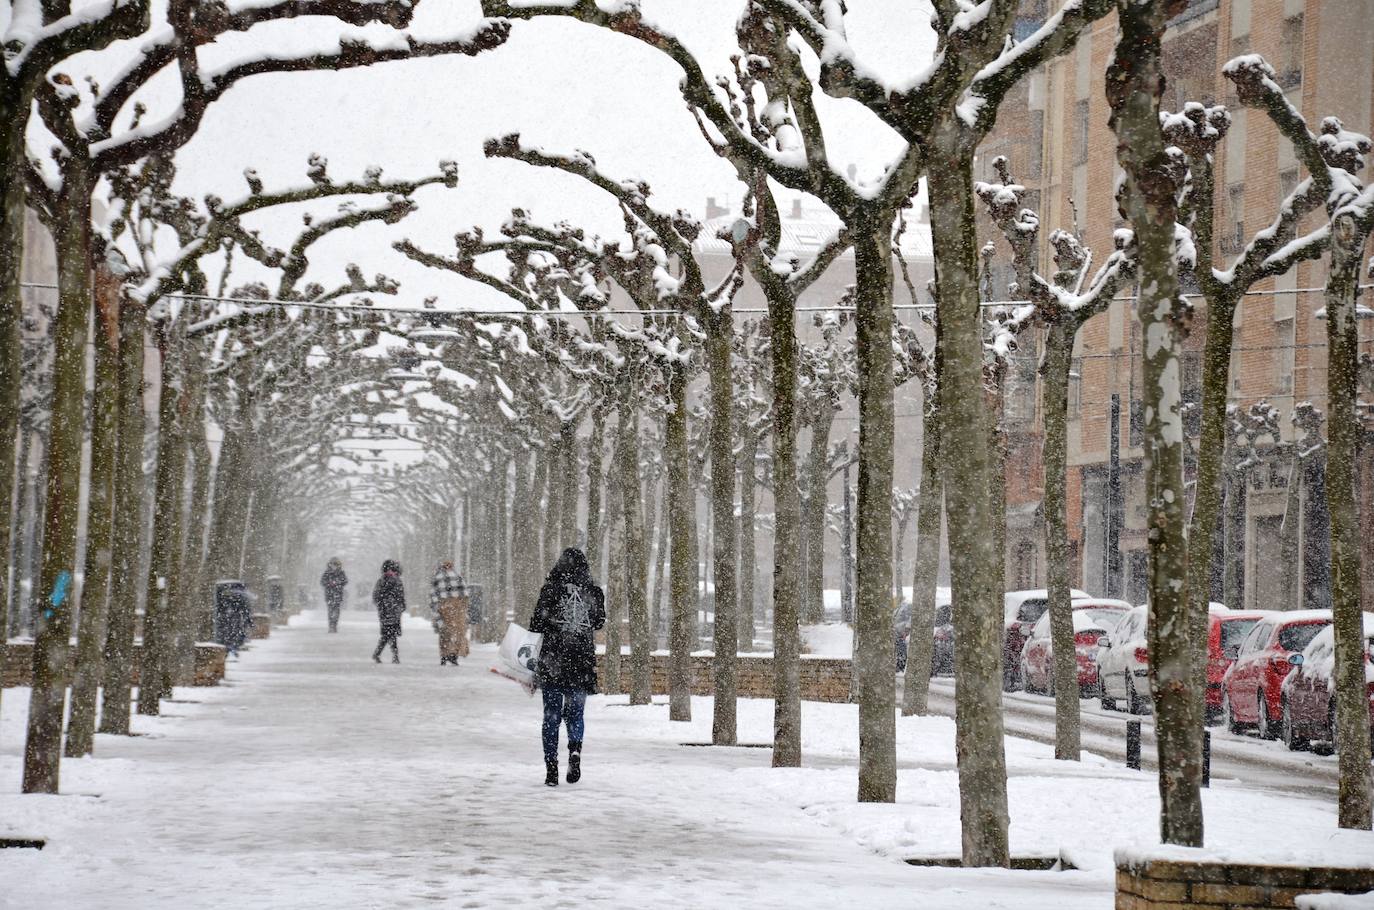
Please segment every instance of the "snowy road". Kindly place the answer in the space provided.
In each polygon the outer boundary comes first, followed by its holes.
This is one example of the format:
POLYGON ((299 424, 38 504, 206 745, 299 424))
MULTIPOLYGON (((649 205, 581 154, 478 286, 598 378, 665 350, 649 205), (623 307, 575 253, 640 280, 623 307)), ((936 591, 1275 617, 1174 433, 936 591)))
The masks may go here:
MULTIPOLYGON (((1229 779, 1256 789, 1335 800, 1338 780, 1336 758, 1307 752, 1290 752, 1281 742, 1260 740, 1253 736, 1231 734, 1218 726, 1209 728, 1212 736, 1212 777, 1219 779, 1229 779)), ((1004 723, 1008 734, 1049 744, 1054 744, 1054 703, 1052 698, 1019 692, 1004 694, 1004 723)), ((1082 700, 1082 748, 1124 764, 1126 722, 1134 717, 1119 711, 1104 711, 1095 699, 1082 700)), ((952 717, 954 713, 954 684, 949 678, 932 679, 930 702, 934 712, 952 717)), ((1153 717, 1143 715, 1142 720, 1142 766, 1146 771, 1156 768, 1153 717)))
POLYGON ((433 636, 425 625, 406 629, 400 667, 368 661, 376 625, 348 612, 340 635, 328 636, 318 626, 279 630, 230 667, 231 682, 215 690, 179 690, 191 703, 168 704, 168 718, 138 721, 139 738, 99 737, 96 758, 64 763, 64 792, 60 797, 17 797, 22 694, 6 691, 0 761, 0 828, 46 835, 46 850, 0 850, 0 905, 9 908, 229 908, 572 907, 834 907, 838 893, 864 907, 906 907, 917 870, 870 851, 737 777, 736 768, 767 766, 768 751, 695 749, 620 733, 615 716, 633 713, 594 702, 589 713, 585 778, 577 787, 544 788, 537 701, 486 671, 491 657, 478 654, 457 670, 438 667, 433 636))

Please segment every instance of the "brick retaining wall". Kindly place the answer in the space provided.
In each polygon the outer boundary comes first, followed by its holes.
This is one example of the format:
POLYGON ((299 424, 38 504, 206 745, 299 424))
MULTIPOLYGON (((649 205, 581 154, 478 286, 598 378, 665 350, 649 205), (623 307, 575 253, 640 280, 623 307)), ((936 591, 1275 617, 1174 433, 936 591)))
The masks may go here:
MULTIPOLYGON (((223 646, 213 643, 196 643, 194 652, 195 658, 192 678, 175 680, 174 684, 180 686, 214 686, 225 677, 227 652, 223 646)), ((33 652, 33 642, 29 640, 9 641, 4 667, 0 667, 0 685, 6 687, 29 686, 31 679, 33 652)), ((137 685, 141 650, 141 645, 134 643, 133 682, 137 685)))
MULTIPOLYGON (((800 661, 800 697, 804 700, 831 702, 849 702, 853 664, 849 659, 803 656, 800 661)), ((738 696, 749 698, 774 698, 773 656, 769 655, 741 655, 738 659, 738 696)), ((690 656, 690 686, 693 695, 714 695, 712 671, 713 654, 695 653, 690 656)), ((663 695, 668 693, 668 653, 655 651, 651 656, 651 687, 654 694, 663 695)), ((629 692, 631 677, 629 654, 623 654, 621 659, 619 692, 629 692)), ((603 653, 597 655, 598 682, 602 691, 607 691, 603 653)))
POLYGON ((1374 890, 1374 869, 1224 863, 1216 861, 1139 860, 1123 861, 1119 858, 1117 864, 1116 910, 1171 910, 1182 907, 1196 907, 1208 910, 1260 910, 1264 908, 1295 908, 1297 896, 1318 893, 1362 894, 1374 890))

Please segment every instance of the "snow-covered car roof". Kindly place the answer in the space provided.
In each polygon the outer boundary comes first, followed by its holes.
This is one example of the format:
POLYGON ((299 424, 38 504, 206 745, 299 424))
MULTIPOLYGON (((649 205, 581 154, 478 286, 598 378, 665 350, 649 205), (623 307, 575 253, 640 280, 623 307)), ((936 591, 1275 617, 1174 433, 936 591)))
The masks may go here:
MULTIPOLYGON (((1283 684, 1285 688, 1292 685, 1292 680, 1300 677, 1307 678, 1320 678, 1329 680, 1333 678, 1335 657, 1334 650, 1334 626, 1328 626, 1316 635, 1302 652, 1303 662, 1291 673, 1286 677, 1283 684)), ((1366 654, 1370 654, 1370 649, 1374 644, 1374 613, 1367 612, 1363 614, 1363 637, 1366 643, 1366 654)), ((1366 658, 1366 682, 1374 682, 1374 662, 1366 658)))

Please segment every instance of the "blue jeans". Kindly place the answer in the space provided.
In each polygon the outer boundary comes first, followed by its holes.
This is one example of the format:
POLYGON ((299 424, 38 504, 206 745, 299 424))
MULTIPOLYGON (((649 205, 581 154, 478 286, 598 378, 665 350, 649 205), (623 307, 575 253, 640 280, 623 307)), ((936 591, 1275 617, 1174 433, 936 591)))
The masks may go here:
POLYGON ((586 695, 584 691, 563 687, 546 687, 542 690, 543 706, 542 741, 546 761, 557 761, 560 725, 565 722, 567 726, 569 743, 581 743, 584 733, 584 712, 586 695))

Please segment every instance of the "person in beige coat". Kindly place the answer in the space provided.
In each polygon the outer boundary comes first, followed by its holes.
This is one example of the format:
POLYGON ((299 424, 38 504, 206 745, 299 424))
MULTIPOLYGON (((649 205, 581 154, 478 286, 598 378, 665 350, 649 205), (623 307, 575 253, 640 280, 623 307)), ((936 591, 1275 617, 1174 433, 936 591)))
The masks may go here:
POLYGON ((461 576, 456 571, 452 560, 446 559, 440 564, 433 577, 431 586, 430 607, 435 616, 436 628, 439 634, 440 664, 458 666, 458 657, 467 657, 469 653, 467 630, 468 598, 465 593, 461 576))

